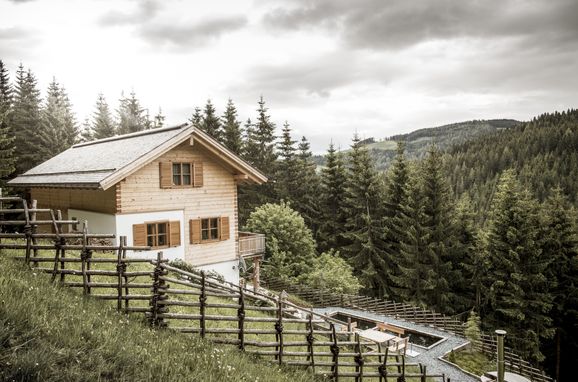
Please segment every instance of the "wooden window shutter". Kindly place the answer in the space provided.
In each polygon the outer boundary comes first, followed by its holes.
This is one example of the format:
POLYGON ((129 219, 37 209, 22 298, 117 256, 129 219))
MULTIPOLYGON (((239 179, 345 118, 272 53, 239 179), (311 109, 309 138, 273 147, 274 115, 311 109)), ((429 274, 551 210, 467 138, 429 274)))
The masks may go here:
POLYGON ((220 228, 219 226, 220 232, 220 240, 228 240, 230 237, 230 232, 229 217, 221 217, 220 220, 220 228))
POLYGON ((133 227, 133 245, 136 246, 145 246, 147 245, 146 234, 146 225, 144 224, 134 224, 133 227))
POLYGON ((203 180, 204 182, 203 173, 203 162, 201 161, 196 161, 193 163, 194 173, 194 178, 193 183, 194 187, 203 187, 203 180))
POLYGON ((172 186, 172 163, 170 162, 165 161, 159 163, 160 177, 160 188, 171 188, 172 186))
POLYGON ((200 244, 201 242, 201 220, 199 219, 194 219, 190 220, 190 240, 191 244, 200 244))
POLYGON ((170 225, 169 229, 170 239, 169 245, 172 247, 180 246, 181 245, 180 236, 180 221, 172 221, 168 224, 170 225))

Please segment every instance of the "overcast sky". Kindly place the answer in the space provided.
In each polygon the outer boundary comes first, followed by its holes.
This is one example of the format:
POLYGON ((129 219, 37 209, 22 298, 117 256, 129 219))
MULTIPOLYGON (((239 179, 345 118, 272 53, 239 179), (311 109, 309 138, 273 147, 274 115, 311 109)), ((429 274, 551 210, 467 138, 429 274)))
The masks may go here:
POLYGON ((43 91, 53 76, 67 89, 80 121, 92 113, 98 92, 102 92, 114 108, 122 90, 135 93, 154 115, 160 106, 169 124, 183 123, 197 106, 203 106, 210 97, 221 114, 229 96, 237 104, 241 119, 254 118, 258 99, 262 94, 279 129, 286 119, 298 135, 305 135, 312 141, 314 152, 324 151, 331 140, 346 148, 354 131, 363 136, 380 138, 421 128, 474 119, 507 118, 526 120, 540 113, 578 107, 578 0, 494 1, 437 0, 262 0, 198 1, 170 0, 17 1, 0 0, 0 56, 13 75, 20 61, 37 75, 43 91))

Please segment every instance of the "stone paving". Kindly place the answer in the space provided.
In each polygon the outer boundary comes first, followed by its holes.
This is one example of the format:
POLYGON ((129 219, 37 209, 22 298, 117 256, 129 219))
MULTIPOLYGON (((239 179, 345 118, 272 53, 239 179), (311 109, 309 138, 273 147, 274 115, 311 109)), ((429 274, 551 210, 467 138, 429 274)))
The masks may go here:
POLYGON ((315 313, 329 314, 337 311, 354 315, 376 321, 385 322, 445 338, 445 340, 429 350, 421 347, 414 346, 413 349, 421 354, 417 356, 408 358, 408 362, 415 361, 427 366, 428 373, 443 374, 453 382, 479 382, 480 380, 438 359, 440 357, 450 350, 468 342, 465 338, 457 336, 452 333, 434 328, 430 326, 421 325, 388 316, 365 311, 338 307, 329 307, 325 308, 314 308, 315 313))

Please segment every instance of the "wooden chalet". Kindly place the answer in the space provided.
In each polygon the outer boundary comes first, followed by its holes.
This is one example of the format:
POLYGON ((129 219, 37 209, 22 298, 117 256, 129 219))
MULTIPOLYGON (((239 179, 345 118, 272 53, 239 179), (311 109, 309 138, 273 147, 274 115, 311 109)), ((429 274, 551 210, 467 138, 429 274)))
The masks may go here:
POLYGON ((150 130, 78 144, 10 181, 9 185, 27 189, 31 199, 37 200, 39 207, 61 210, 65 219, 88 220, 89 231, 95 233, 109 233, 127 237, 128 243, 137 246, 149 245, 154 249, 145 255, 154 256, 160 249, 168 259, 182 259, 201 269, 216 271, 232 282, 237 282, 240 256, 255 256, 264 253, 264 235, 238 232, 237 186, 241 183, 262 184, 268 180, 264 175, 205 133, 189 124, 179 126, 150 130))

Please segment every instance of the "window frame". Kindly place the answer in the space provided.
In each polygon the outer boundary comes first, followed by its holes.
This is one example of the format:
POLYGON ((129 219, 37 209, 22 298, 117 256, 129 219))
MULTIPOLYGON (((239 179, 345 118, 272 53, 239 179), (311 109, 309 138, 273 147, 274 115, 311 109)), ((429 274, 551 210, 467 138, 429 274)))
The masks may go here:
POLYGON ((171 182, 172 188, 189 188, 194 187, 194 171, 193 162, 171 162, 171 182), (184 177, 188 175, 189 181, 186 185, 184 182, 184 177), (183 169, 186 166, 188 166, 189 171, 186 175, 183 169), (175 184, 175 176, 179 176, 179 184, 175 184), (178 174, 175 174, 175 166, 179 166, 179 170, 178 174))
POLYGON ((151 248, 151 249, 155 249, 170 248, 170 221, 166 220, 156 221, 144 222, 145 228, 145 244, 151 248), (164 224, 165 226, 165 233, 164 231, 166 245, 158 246, 158 239, 159 235, 158 231, 158 226, 164 224), (154 225, 155 231, 153 234, 149 234, 148 232, 149 225, 154 225), (153 245, 149 245, 149 237, 153 237, 153 245))
POLYGON ((215 242, 220 241, 221 233, 221 226, 220 217, 208 217, 204 218, 200 218, 200 228, 201 226, 200 235, 200 242, 202 243, 215 242), (216 231, 216 238, 211 238, 211 232, 216 231), (210 226, 212 221, 217 222, 215 227, 210 226), (203 232, 207 232, 207 239, 203 238, 203 232), (204 228, 204 224, 206 220, 208 228, 204 228))

